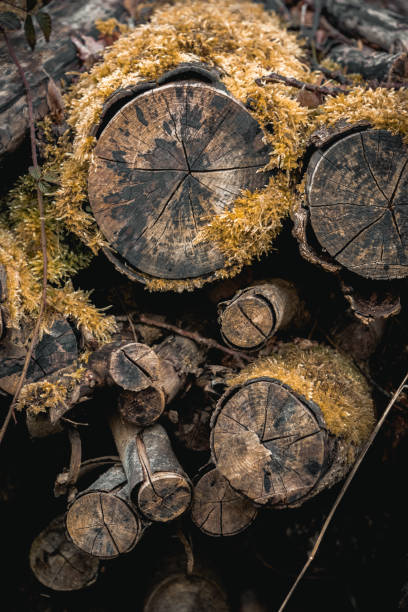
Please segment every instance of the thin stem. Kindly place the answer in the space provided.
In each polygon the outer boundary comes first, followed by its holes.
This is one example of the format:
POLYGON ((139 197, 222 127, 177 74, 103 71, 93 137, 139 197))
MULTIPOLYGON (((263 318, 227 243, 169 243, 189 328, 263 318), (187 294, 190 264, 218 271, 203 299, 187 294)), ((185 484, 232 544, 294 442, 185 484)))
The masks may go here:
POLYGON ((330 95, 335 96, 343 93, 347 90, 337 87, 328 87, 306 83, 295 78, 290 77, 286 77, 277 73, 273 72, 260 78, 255 79, 256 84, 262 86, 266 84, 267 82, 280 83, 299 89, 305 89, 305 90, 324 95, 330 95))
POLYGON ((283 612, 292 596, 296 588, 305 574, 315 557, 326 532, 340 503, 348 489, 366 454, 371 446, 396 401, 406 385, 408 378, 408 372, 394 394, 372 432, 356 461, 345 482, 332 507, 321 529, 318 537, 310 555, 280 607, 278 612, 283 612))
MULTIPOLYGON (((14 414, 15 407, 18 400, 25 381, 30 362, 39 334, 47 302, 47 271, 48 267, 47 250, 47 242, 45 228, 45 218, 43 196, 37 183, 37 197, 40 225, 40 234, 43 264, 42 290, 39 311, 36 323, 25 360, 21 375, 7 414, 0 431, 0 445, 3 439, 10 421, 14 414)), ((39 169, 36 146, 35 125, 32 96, 30 87, 23 69, 16 55, 6 32, 2 29, 7 48, 22 80, 26 93, 30 134, 31 151, 33 166, 37 171, 39 169)))
POLYGON ((230 349, 220 344, 213 339, 204 337, 194 332, 190 332, 173 325, 161 322, 151 318, 147 317, 142 313, 139 317, 140 322, 149 325, 168 330, 174 333, 188 338, 194 341, 198 344, 206 345, 210 348, 214 348, 232 356, 239 360, 245 360, 248 362, 252 361, 251 357, 245 353, 230 349))

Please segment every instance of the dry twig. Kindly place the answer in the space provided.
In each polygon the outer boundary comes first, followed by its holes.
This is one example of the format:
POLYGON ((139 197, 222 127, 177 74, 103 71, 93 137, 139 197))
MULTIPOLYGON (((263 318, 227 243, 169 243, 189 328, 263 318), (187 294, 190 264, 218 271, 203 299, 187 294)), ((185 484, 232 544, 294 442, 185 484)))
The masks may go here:
MULTIPOLYGON (((18 400, 25 381, 32 354, 38 338, 44 313, 45 312, 47 296, 47 269, 48 265, 47 254, 47 245, 45 227, 45 218, 43 196, 37 183, 37 196, 40 224, 41 246, 42 250, 43 266, 42 291, 39 311, 36 323, 25 360, 21 375, 7 414, 0 431, 0 445, 3 439, 10 421, 14 414, 14 410, 18 400)), ((27 100, 32 161, 34 169, 39 173, 39 168, 37 155, 35 131, 35 123, 31 90, 23 69, 16 55, 8 37, 6 31, 2 30, 6 45, 10 55, 15 64, 24 86, 27 100)))
POLYGON ((330 95, 334 96, 345 93, 344 89, 337 87, 329 87, 307 83, 301 81, 292 77, 286 77, 277 73, 273 72, 260 78, 255 79, 256 84, 262 86, 269 82, 276 83, 281 83, 302 90, 302 89, 324 95, 330 95))
POLYGON ((385 421, 392 408, 396 402, 399 396, 405 387, 408 379, 408 373, 407 373, 397 390, 393 395, 383 414, 377 423, 370 436, 363 448, 347 478, 330 511, 321 529, 315 544, 307 560, 288 593, 278 611, 283 612, 292 596, 296 588, 305 574, 315 557, 327 530, 340 503, 348 489, 365 456, 385 421))

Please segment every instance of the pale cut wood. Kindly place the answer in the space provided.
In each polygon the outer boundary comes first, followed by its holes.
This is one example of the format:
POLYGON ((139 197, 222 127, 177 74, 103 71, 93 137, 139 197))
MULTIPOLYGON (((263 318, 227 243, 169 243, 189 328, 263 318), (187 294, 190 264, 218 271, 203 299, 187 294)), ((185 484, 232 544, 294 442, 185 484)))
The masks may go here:
POLYGON ((29 557, 30 567, 37 580, 48 588, 57 591, 72 591, 82 589, 94 583, 98 577, 99 565, 99 560, 86 554, 78 549, 67 539, 63 514, 52 521, 34 540, 31 546, 29 557))
POLYGON ((212 418, 211 447, 214 463, 221 474, 227 479, 231 486, 257 504, 279 507, 291 505, 307 497, 327 470, 331 445, 322 414, 318 406, 299 395, 279 381, 268 377, 251 379, 242 385, 233 387, 221 398, 212 418))
POLYGON ((125 261, 137 270, 150 276, 172 280, 211 275, 224 266, 224 257, 214 244, 193 242, 200 230, 213 216, 231 208, 243 188, 252 190, 265 186, 267 174, 257 172, 268 162, 268 147, 264 144, 262 130, 243 105, 218 88, 201 82, 183 81, 166 84, 141 94, 126 104, 111 120, 103 131, 95 148, 88 181, 90 203, 98 224, 110 244, 125 261))
POLYGON ((179 463, 172 449, 167 433, 161 425, 156 424, 143 430, 138 426, 124 421, 119 413, 113 413, 110 418, 110 425, 129 485, 130 498, 148 520, 160 522, 167 522, 173 520, 183 514, 191 504, 191 484, 179 463))
POLYGON ((278 330, 286 327, 297 313, 300 305, 300 301, 295 288, 292 283, 281 279, 271 279, 273 280, 253 285, 237 292, 231 300, 219 304, 218 308, 219 322, 223 339, 229 346, 243 350, 257 350, 263 347, 278 330))
POLYGON ((316 151, 311 158, 308 168, 306 190, 310 211, 312 227, 321 246, 338 262, 351 271, 364 277, 380 280, 408 277, 408 152, 400 137, 383 130, 370 129, 346 136, 325 149, 316 151))
POLYGON ((192 519, 196 526, 207 535, 214 536, 233 536, 245 530, 254 520, 258 511, 252 502, 235 491, 217 469, 212 469, 200 477, 194 488, 191 515, 192 519))
POLYGON ((78 495, 69 508, 66 517, 66 523, 67 531, 72 541, 77 547, 91 556, 103 559, 110 559, 126 553, 133 549, 141 537, 142 531, 141 523, 136 511, 129 499, 129 489, 124 471, 121 466, 114 466, 102 475, 87 489, 78 495))

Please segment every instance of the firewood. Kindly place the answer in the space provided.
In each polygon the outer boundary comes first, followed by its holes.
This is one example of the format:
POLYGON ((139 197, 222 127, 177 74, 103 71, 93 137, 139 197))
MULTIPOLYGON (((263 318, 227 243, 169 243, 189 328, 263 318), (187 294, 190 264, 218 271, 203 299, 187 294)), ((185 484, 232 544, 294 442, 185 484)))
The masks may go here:
POLYGON ((81 551, 67 539, 63 514, 52 521, 34 540, 31 546, 29 557, 30 567, 38 581, 47 587, 56 591, 72 591, 84 588, 94 583, 98 579, 99 565, 99 560, 81 551))
POLYGON ((134 351, 132 357, 133 363, 141 370, 140 383, 140 389, 134 388, 130 392, 122 393, 119 399, 119 411, 124 420, 139 426, 147 426, 157 420, 163 411, 165 405, 172 401, 184 386, 188 376, 197 371, 200 364, 204 360, 206 353, 205 349, 189 339, 179 336, 170 336, 152 349, 143 345, 139 345, 138 352, 134 351))
POLYGON ((361 49, 344 44, 335 46, 330 52, 329 56, 331 60, 339 64, 346 69, 348 73, 356 73, 361 74, 363 78, 371 81, 374 80, 380 83, 384 82, 402 84, 407 82, 408 78, 408 58, 407 53, 396 53, 392 54, 379 51, 375 51, 367 47, 361 49))
POLYGON ((405 211, 408 175, 407 168, 408 159, 407 150, 400 137, 383 130, 370 129, 347 135, 328 147, 313 154, 308 166, 306 190, 310 213, 311 225, 320 245, 336 261, 349 270, 361 276, 378 280, 405 278, 408 274, 408 226, 405 211))
POLYGON ((295 288, 292 283, 281 279, 274 279, 270 281, 256 284, 240 291, 229 301, 220 303, 218 307, 219 320, 222 337, 227 344, 233 348, 244 350, 257 350, 263 347, 267 342, 278 330, 286 327, 298 312, 300 305, 300 301, 295 288))
POLYGON ((113 435, 129 485, 130 498, 147 519, 157 522, 167 522, 173 520, 184 513, 189 507, 191 500, 191 486, 188 478, 179 463, 171 447, 170 441, 164 428, 158 424, 142 429, 135 425, 123 421, 119 414, 113 413, 110 419, 110 423, 113 435))
POLYGON ((252 502, 235 491, 217 469, 211 469, 201 476, 194 487, 191 517, 196 526, 207 535, 214 536, 232 536, 244 531, 253 521, 257 514, 257 509, 252 502))
POLYGON ((325 10, 329 16, 341 30, 358 38, 361 38, 380 47, 390 53, 395 53, 400 51, 404 52, 408 51, 408 18, 388 10, 374 7, 365 2, 358 0, 326 0, 325 5, 325 10))
POLYGON ((143 529, 141 521, 129 498, 129 489, 125 474, 121 466, 114 466, 104 473, 89 487, 78 495, 70 506, 66 516, 66 526, 68 534, 75 546, 93 557, 105 559, 110 559, 126 553, 133 549, 141 537, 143 529))
POLYGON ((351 467, 350 457, 369 433, 373 420, 371 399, 364 379, 347 359, 333 351, 317 347, 303 348, 294 346, 285 348, 280 356, 272 357, 251 366, 238 377, 239 382, 231 387, 219 401, 211 421, 211 447, 213 460, 218 470, 229 482, 231 486, 257 504, 278 507, 292 507, 300 504, 341 479, 351 467), (335 401, 342 402, 341 393, 350 396, 343 408, 337 408, 335 401), (358 425, 362 428, 359 440, 350 441, 357 432, 358 425), (292 387, 279 380, 278 375, 292 382, 292 387), (321 401, 321 407, 310 398, 315 396, 321 401), (345 419, 352 417, 351 421, 347 425, 345 419))
POLYGON ((143 612, 229 612, 230 608, 227 601, 225 593, 218 583, 200 574, 175 574, 167 577, 157 584, 150 593, 147 598, 144 605, 143 612))
POLYGON ((224 256, 216 245, 206 242, 195 243, 194 239, 210 217, 230 208, 242 189, 254 190, 266 184, 266 175, 258 172, 268 162, 268 148, 263 141, 263 134, 259 125, 242 104, 230 96, 220 84, 201 82, 191 75, 191 68, 184 68, 184 73, 173 75, 174 79, 187 79, 167 83, 139 94, 116 113, 100 135, 89 172, 89 201, 99 227, 123 264, 123 271, 134 269, 133 277, 143 281, 147 277, 171 281, 213 276, 224 264, 224 256))

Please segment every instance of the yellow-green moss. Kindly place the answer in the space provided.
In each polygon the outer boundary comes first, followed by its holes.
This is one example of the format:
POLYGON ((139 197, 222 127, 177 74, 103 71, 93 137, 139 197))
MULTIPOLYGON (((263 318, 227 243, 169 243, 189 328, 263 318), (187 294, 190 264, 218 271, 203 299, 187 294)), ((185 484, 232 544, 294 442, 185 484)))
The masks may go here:
POLYGON ((261 376, 268 376, 278 379, 319 406, 323 414, 328 430, 333 434, 356 446, 361 445, 368 437, 374 425, 374 407, 369 387, 365 379, 356 368, 350 359, 329 347, 315 345, 307 346, 291 343, 284 346, 274 355, 260 359, 243 369, 240 373, 229 380, 228 384, 233 386, 261 376))

